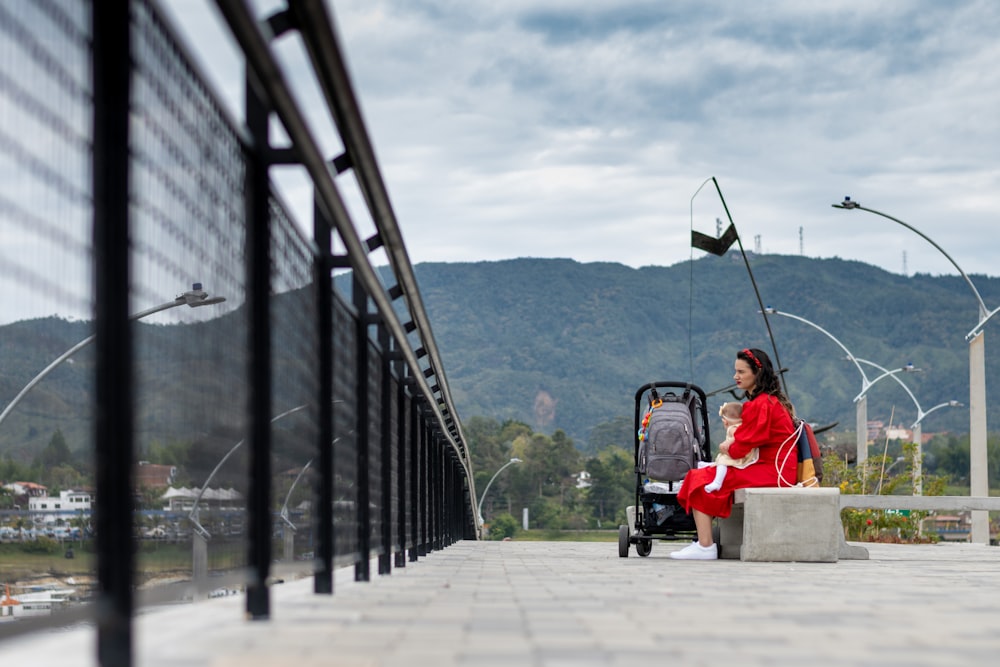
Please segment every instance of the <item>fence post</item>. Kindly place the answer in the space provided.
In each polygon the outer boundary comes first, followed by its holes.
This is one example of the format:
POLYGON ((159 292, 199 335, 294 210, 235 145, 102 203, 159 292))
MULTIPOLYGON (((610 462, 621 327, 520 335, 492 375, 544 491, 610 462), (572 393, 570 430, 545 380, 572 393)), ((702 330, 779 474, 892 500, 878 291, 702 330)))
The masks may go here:
POLYGON ((380 539, 382 550, 378 559, 378 573, 382 575, 391 574, 392 538, 392 472, 393 468, 391 416, 393 411, 391 386, 392 374, 392 366, 391 362, 394 352, 388 329, 381 320, 377 326, 380 352, 381 380, 379 402, 380 428, 380 455, 379 459, 380 471, 380 539))
POLYGON ((422 430, 422 421, 418 394, 410 397, 409 464, 409 530, 410 536, 409 545, 409 560, 413 562, 418 561, 420 540, 419 483, 420 442, 422 430))
POLYGON ((132 380, 133 352, 129 318, 129 193, 129 130, 131 42, 130 3, 126 0, 110 0, 92 3, 93 137, 92 167, 96 361, 94 438, 98 505, 95 509, 98 590, 97 613, 97 649, 99 665, 132 665, 133 562, 133 471, 134 429, 132 380))
POLYGON ((246 610, 250 618, 263 620, 269 617, 269 590, 267 584, 270 569, 272 532, 270 447, 272 407, 271 395, 270 264, 270 196, 268 170, 269 137, 268 130, 269 111, 257 88, 256 78, 248 71, 246 79, 246 120, 251 139, 247 159, 247 297, 249 316, 249 345, 248 438, 250 463, 248 503, 247 507, 249 532, 248 561, 249 580, 246 591, 246 610))
POLYGON ((418 500, 419 512, 418 522, 419 526, 418 556, 427 556, 429 549, 428 529, 429 525, 429 511, 428 476, 429 426, 427 422, 428 409, 421 404, 421 423, 419 443, 419 470, 418 474, 419 494, 418 500))
POLYGON ((356 512, 358 547, 358 560, 355 565, 355 581, 370 581, 370 524, 369 427, 370 396, 369 371, 370 344, 368 333, 369 319, 368 296, 359 280, 353 280, 353 303, 355 308, 356 326, 356 408, 355 423, 357 454, 356 464, 357 486, 357 505, 356 512))
POLYGON ((328 216, 318 200, 314 200, 314 236, 317 252, 314 262, 317 303, 318 363, 318 414, 317 445, 318 477, 314 494, 317 511, 313 518, 316 532, 314 592, 318 594, 333 594, 333 459, 333 350, 332 295, 333 291, 331 245, 331 224, 328 216))
POLYGON ((409 426, 412 409, 407 398, 407 381, 411 379, 406 372, 406 367, 398 354, 396 364, 398 380, 396 396, 397 416, 396 459, 397 481, 397 534, 399 542, 398 549, 395 553, 394 563, 397 568, 405 567, 408 536, 406 516, 409 469, 407 465, 407 453, 410 449, 409 444, 412 433, 409 426))

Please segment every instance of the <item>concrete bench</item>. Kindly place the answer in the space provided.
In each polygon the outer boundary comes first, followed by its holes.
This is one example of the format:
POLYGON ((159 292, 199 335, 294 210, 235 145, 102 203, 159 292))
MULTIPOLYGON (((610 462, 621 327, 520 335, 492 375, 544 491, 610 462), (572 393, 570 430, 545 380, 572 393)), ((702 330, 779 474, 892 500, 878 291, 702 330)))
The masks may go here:
POLYGON ((867 558, 867 553, 852 552, 852 548, 845 542, 840 516, 841 503, 839 489, 820 487, 806 488, 793 487, 789 488, 749 488, 737 490, 731 516, 719 520, 720 558, 746 561, 787 562, 835 562, 841 557, 867 558))

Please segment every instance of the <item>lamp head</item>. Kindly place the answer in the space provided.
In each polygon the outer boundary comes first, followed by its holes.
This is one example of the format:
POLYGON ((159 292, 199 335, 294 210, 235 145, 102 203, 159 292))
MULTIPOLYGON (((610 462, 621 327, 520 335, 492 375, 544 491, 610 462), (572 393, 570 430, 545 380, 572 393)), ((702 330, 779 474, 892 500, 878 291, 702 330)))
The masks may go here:
POLYGON ((191 290, 185 292, 176 298, 178 301, 187 305, 192 308, 220 303, 226 301, 225 297, 217 296, 209 297, 208 293, 204 290, 201 282, 194 282, 191 290))
POLYGON ((845 196, 844 201, 840 204, 834 204, 833 207, 845 209, 854 209, 859 207, 860 205, 858 202, 852 201, 849 196, 845 196))

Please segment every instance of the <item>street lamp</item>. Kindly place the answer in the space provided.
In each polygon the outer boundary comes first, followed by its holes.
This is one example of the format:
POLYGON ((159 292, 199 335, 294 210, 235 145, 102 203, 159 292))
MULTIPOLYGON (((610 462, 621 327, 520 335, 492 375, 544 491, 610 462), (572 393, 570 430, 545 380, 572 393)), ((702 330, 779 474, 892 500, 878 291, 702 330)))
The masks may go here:
MULTIPOLYGON (((211 539, 211 535, 199 521, 199 503, 213 478, 226 461, 244 444, 245 439, 241 439, 226 453, 213 469, 200 489, 191 508, 188 515, 188 519, 192 522, 194 532, 205 540, 211 539)), ((306 409, 307 405, 303 404, 282 412, 271 419, 270 422, 273 423, 287 416, 306 409)))
POLYGON ((922 372, 922 369, 914 367, 912 363, 902 367, 891 370, 888 370, 881 366, 872 362, 858 358, 853 358, 854 363, 862 362, 874 367, 881 371, 880 375, 871 380, 858 396, 853 400, 857 401, 863 397, 868 391, 873 386, 879 381, 886 378, 891 377, 896 380, 910 396, 915 403, 919 411, 919 405, 907 386, 896 376, 899 373, 909 373, 922 372))
POLYGON ((828 337, 846 353, 848 359, 854 363, 862 377, 862 391, 854 400, 856 404, 856 460, 859 465, 867 458, 867 390, 873 384, 869 379, 855 356, 847 349, 845 345, 829 332, 820 326, 802 317, 778 310, 767 306, 763 311, 768 314, 781 315, 801 322, 816 329, 828 337))
POLYGON ((885 470, 883 474, 887 477, 893 468, 898 464, 906 460, 906 456, 898 456, 885 470))
MULTIPOLYGON (((866 211, 896 222, 917 234, 939 251, 956 269, 971 289, 977 301, 979 322, 965 337, 969 342, 970 386, 970 496, 985 497, 989 495, 987 444, 987 433, 984 326, 1000 309, 989 310, 972 281, 952 257, 930 238, 909 224, 892 216, 876 210, 864 207, 846 196, 842 203, 831 205, 835 208, 866 211)), ((989 517, 985 510, 972 511, 971 542, 989 544, 989 517)))
MULTIPOLYGON (((161 311, 184 305, 194 308, 224 302, 226 298, 220 296, 210 297, 202 287, 202 283, 194 283, 191 290, 184 292, 173 300, 134 314, 129 316, 128 320, 137 320, 161 311)), ((0 414, 0 424, 4 421, 13 409, 29 391, 64 361, 95 340, 96 333, 74 345, 54 360, 22 388, 0 414)))
POLYGON ((853 399, 857 406, 856 426, 857 430, 857 463, 862 463, 867 457, 867 392, 875 384, 881 380, 890 377, 896 380, 904 389, 916 405, 918 412, 918 423, 926 414, 922 412, 918 402, 910 390, 895 374, 901 373, 920 372, 920 368, 915 368, 912 363, 890 371, 875 363, 856 357, 835 337, 828 331, 816 324, 804 318, 785 312, 780 311, 768 306, 764 311, 768 314, 781 315, 804 323, 820 331, 836 343, 847 355, 847 359, 853 363, 862 375, 862 391, 853 399), (880 375, 871 381, 859 364, 864 363, 881 371, 880 375))
POLYGON ((911 426, 913 433, 913 439, 916 449, 914 458, 913 477, 913 495, 922 495, 922 430, 921 423, 926 416, 938 409, 946 407, 959 407, 963 404, 955 400, 947 401, 934 406, 925 412, 907 385, 892 372, 887 370, 875 363, 861 358, 856 358, 858 362, 864 363, 882 371, 882 375, 877 378, 872 384, 885 377, 892 377, 908 394, 917 409, 917 419, 911 426))
POLYGON ((493 482, 502 471, 512 465, 523 461, 520 459, 515 457, 510 459, 507 463, 500 467, 487 484, 480 498, 478 505, 478 516, 480 525, 484 524, 481 510, 485 498, 489 489, 493 482))

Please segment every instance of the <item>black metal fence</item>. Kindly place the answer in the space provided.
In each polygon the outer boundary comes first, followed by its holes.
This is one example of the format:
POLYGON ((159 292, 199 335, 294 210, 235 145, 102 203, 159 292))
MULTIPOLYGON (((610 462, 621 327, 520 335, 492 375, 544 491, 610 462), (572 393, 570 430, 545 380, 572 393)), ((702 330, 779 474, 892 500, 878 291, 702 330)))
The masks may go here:
MULTIPOLYGON (((0 4, 0 277, 0 451, 4 534, 21 543, 48 531, 57 536, 55 553, 91 569, 96 604, 83 608, 96 616, 100 664, 131 664, 131 621, 140 591, 157 590, 156 581, 180 580, 177 596, 200 596, 221 583, 245 590, 248 617, 265 620, 270 614, 268 587, 276 572, 311 573, 317 594, 333 592, 333 569, 353 565, 356 580, 368 580, 372 561, 381 575, 453 542, 478 537, 476 497, 468 452, 421 298, 324 2, 298 2, 270 17, 253 16, 242 1, 219 0, 218 7, 246 59, 246 100, 241 121, 234 120, 190 59, 154 0, 42 0, 0 4), (301 40, 342 150, 326 156, 290 89, 270 43, 278 35, 301 40), (272 183, 272 168, 296 167, 312 187, 313 220, 296 220, 272 183), (40 510, 39 494, 72 491, 90 497, 90 506, 40 510), (340 193, 346 179, 364 200, 364 221, 350 214, 340 193), (281 127, 280 146, 270 135, 281 127)), ((15 575, 29 580, 34 564, 15 575)))

